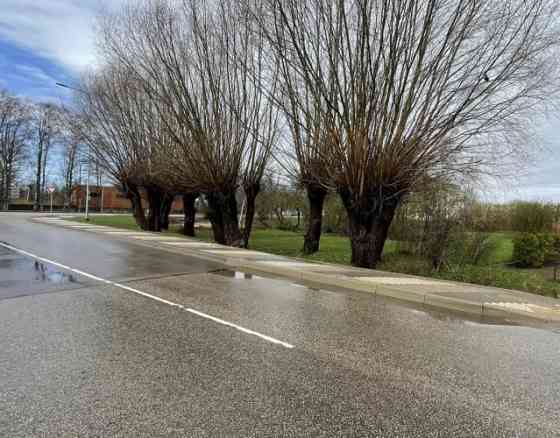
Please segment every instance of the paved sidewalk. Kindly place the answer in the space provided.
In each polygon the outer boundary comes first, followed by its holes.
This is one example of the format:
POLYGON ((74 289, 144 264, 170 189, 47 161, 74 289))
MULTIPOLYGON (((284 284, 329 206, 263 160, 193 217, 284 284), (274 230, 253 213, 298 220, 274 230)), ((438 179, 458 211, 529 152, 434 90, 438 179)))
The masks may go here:
POLYGON ((259 273, 295 280, 313 286, 325 288, 340 288, 365 292, 438 308, 443 308, 470 314, 491 317, 516 318, 537 320, 541 322, 560 322, 560 300, 518 291, 406 275, 381 271, 355 268, 332 264, 316 263, 249 250, 229 247, 179 236, 136 231, 119 230, 111 227, 76 223, 56 217, 36 217, 34 221, 76 230, 98 233, 117 238, 133 240, 142 244, 184 254, 194 254, 199 257, 223 263, 232 269, 240 272, 259 273))

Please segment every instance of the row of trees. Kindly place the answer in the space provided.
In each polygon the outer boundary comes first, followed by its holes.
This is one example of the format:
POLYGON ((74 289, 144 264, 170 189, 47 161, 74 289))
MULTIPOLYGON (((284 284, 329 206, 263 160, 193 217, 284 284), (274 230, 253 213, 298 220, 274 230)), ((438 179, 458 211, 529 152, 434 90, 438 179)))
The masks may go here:
MULTIPOLYGON (((310 253, 319 248, 324 202, 330 192, 339 196, 347 214, 354 266, 374 267, 378 262, 397 208, 410 193, 424 191, 436 181, 448 181, 494 171, 528 151, 518 139, 527 137, 528 121, 558 90, 559 6, 556 0, 511 0, 495 2, 476 0, 312 0, 305 2, 297 0, 145 0, 104 18, 100 27, 100 68, 86 77, 77 96, 80 132, 100 161, 133 202, 136 219, 143 228, 157 230, 165 227, 171 198, 182 193, 188 207, 202 194, 208 202, 215 241, 235 246, 248 246, 257 197, 267 167, 291 176, 293 184, 306 190, 309 216, 303 251, 310 253), (239 224, 236 192, 243 191, 247 206, 244 224, 239 224), (150 218, 143 217, 139 190, 146 190, 150 204, 150 218)), ((186 225, 187 234, 195 231, 186 225)))
POLYGON ((10 95, 5 90, 0 90, 0 209, 7 209, 10 196, 10 192, 15 180, 18 164, 25 158, 26 148, 26 141, 28 137, 27 127, 29 120, 29 116, 25 108, 18 99, 10 95))
MULTIPOLYGON (((66 197, 66 205, 69 205, 69 197, 75 181, 80 158, 86 161, 79 132, 73 129, 74 115, 61 106, 50 103, 33 103, 11 94, 4 90, 0 90, 0 208, 8 209, 11 191, 25 177, 30 183, 27 187, 32 196, 34 209, 40 211, 43 207, 49 174, 48 169, 52 170, 52 163, 56 163, 59 184, 66 197)), ((51 174, 50 185, 55 180, 51 174)))
POLYGON ((142 228, 157 231, 166 227, 170 204, 175 194, 183 194, 186 214, 185 232, 193 234, 194 202, 201 193, 206 197, 215 240, 232 246, 247 246, 254 216, 256 198, 260 190, 260 184, 278 135, 278 114, 267 98, 265 83, 274 84, 274 78, 268 77, 263 51, 264 39, 258 36, 246 25, 251 21, 239 13, 233 2, 222 2, 215 10, 193 3, 178 9, 165 2, 149 2, 124 9, 120 15, 110 17, 103 23, 102 46, 104 57, 103 68, 85 79, 77 98, 83 135, 96 155, 131 200, 137 221, 142 228), (244 192, 246 203, 245 224, 240 228, 236 195, 239 188, 244 192), (150 217, 144 218, 140 200, 140 188, 146 192, 150 206, 150 217))

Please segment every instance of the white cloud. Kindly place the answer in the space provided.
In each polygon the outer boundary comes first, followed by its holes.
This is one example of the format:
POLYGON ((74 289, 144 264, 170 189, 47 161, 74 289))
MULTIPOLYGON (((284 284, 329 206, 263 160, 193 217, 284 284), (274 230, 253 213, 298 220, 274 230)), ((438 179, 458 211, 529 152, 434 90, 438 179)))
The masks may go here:
MULTIPOLYGON (((0 16, 0 37, 52 60, 68 68, 74 72, 78 72, 95 60, 95 42, 94 27, 96 16, 104 5, 103 0, 2 0, 2 12, 0 16)), ((109 6, 113 7, 122 2, 113 0, 109 6)))
POLYGON ((30 65, 17 64, 14 67, 17 72, 17 74, 23 76, 29 80, 34 81, 53 84, 52 83, 56 82, 56 79, 48 74, 42 69, 38 67, 30 65))

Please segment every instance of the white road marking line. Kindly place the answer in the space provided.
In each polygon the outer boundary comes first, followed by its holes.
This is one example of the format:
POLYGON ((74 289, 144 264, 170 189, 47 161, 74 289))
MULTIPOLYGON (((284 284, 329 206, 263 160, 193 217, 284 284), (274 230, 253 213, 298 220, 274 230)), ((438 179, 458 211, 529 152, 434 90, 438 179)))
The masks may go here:
POLYGON ((4 243, 0 242, 0 246, 29 257, 61 268, 72 272, 87 278, 128 291, 170 306, 175 307, 190 313, 210 320, 219 324, 233 328, 244 333, 249 334, 270 342, 291 349, 295 347, 291 344, 287 343, 274 338, 243 327, 235 324, 190 308, 184 306, 138 290, 125 285, 101 278, 96 276, 43 257, 39 256, 4 243))
POLYGON ((217 323, 230 327, 234 328, 240 331, 248 334, 253 335, 273 343, 278 344, 290 349, 295 347, 291 344, 278 340, 274 338, 237 325, 221 319, 212 316, 196 310, 191 308, 186 308, 182 307, 187 311, 191 313, 195 314, 201 317, 209 319, 217 323))

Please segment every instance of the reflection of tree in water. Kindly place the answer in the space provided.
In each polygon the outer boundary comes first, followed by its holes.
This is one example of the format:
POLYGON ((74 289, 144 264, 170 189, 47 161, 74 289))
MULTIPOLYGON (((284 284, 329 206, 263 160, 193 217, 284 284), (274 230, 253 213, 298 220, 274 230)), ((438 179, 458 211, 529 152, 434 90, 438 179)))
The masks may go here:
POLYGON ((34 267, 36 274, 35 279, 47 282, 61 283, 67 281, 71 283, 75 283, 77 281, 73 275, 68 275, 62 272, 56 271, 53 272, 45 265, 36 260, 34 262, 34 267))
POLYGON ((34 262, 34 267, 37 274, 36 279, 43 280, 41 281, 46 281, 47 277, 46 272, 46 268, 43 264, 36 261, 34 262))

